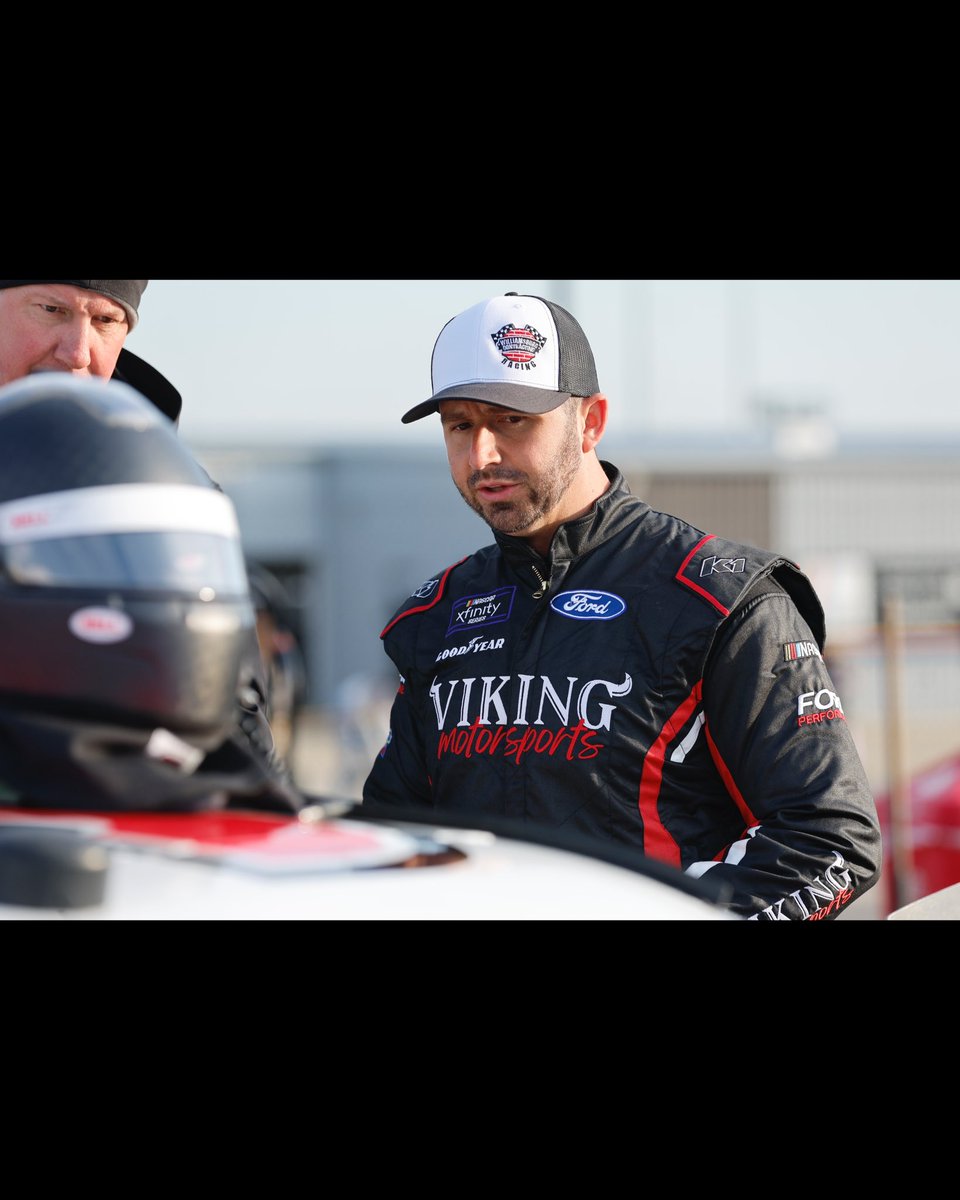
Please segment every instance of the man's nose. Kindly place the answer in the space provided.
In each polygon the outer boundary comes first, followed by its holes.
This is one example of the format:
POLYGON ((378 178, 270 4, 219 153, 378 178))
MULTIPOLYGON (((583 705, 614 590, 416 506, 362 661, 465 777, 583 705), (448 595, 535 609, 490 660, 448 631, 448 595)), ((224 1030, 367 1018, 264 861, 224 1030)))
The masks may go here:
POLYGON ((55 353, 56 360, 70 370, 81 370, 89 368, 91 361, 91 331, 89 323, 83 320, 73 320, 61 330, 55 353))
POLYGON ((471 443, 470 465, 473 470, 482 470, 490 465, 497 464, 501 461, 495 436, 491 430, 484 427, 479 427, 474 431, 471 443))

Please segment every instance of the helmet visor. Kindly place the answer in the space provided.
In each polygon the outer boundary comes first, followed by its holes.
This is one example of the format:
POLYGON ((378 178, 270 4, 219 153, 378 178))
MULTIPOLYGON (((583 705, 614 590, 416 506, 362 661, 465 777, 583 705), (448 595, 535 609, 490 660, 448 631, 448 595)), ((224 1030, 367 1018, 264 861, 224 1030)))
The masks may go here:
POLYGON ((233 502, 217 490, 191 486, 135 484, 81 489, 30 497, 0 505, 0 553, 7 578, 20 586, 43 587, 121 588, 126 591, 178 591, 208 599, 248 594, 248 581, 233 502))

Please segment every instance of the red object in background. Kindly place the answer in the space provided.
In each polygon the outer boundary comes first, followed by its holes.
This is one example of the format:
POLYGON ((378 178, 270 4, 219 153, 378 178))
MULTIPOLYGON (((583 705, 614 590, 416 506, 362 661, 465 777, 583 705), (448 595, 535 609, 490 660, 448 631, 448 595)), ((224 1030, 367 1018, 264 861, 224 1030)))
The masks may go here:
MULTIPOLYGON (((890 881, 891 909, 960 882, 960 754, 940 762, 913 776, 909 784, 910 839, 912 848, 915 896, 898 895, 897 883, 902 889, 906 881, 890 881)), ((884 838, 885 858, 885 872, 890 880, 893 870, 889 796, 883 793, 876 798, 884 838)))

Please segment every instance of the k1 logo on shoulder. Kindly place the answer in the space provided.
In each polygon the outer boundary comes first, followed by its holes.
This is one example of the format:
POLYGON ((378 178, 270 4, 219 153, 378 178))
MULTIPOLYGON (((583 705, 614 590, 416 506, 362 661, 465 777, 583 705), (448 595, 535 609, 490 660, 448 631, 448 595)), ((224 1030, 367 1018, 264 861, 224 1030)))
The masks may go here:
POLYGON ((699 575, 703 577, 720 572, 735 574, 744 572, 746 568, 746 560, 742 557, 734 559, 711 556, 703 561, 699 575))

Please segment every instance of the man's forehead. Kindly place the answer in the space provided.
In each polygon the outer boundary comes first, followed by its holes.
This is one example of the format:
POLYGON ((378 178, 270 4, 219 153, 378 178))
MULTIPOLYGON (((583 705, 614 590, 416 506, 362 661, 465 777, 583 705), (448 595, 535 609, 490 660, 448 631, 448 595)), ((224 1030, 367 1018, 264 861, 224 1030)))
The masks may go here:
POLYGON ((7 293, 16 294, 28 301, 42 300, 55 302, 59 304, 98 313, 115 312, 125 312, 121 304, 117 301, 99 292, 63 283, 31 283, 17 288, 6 289, 7 293))

